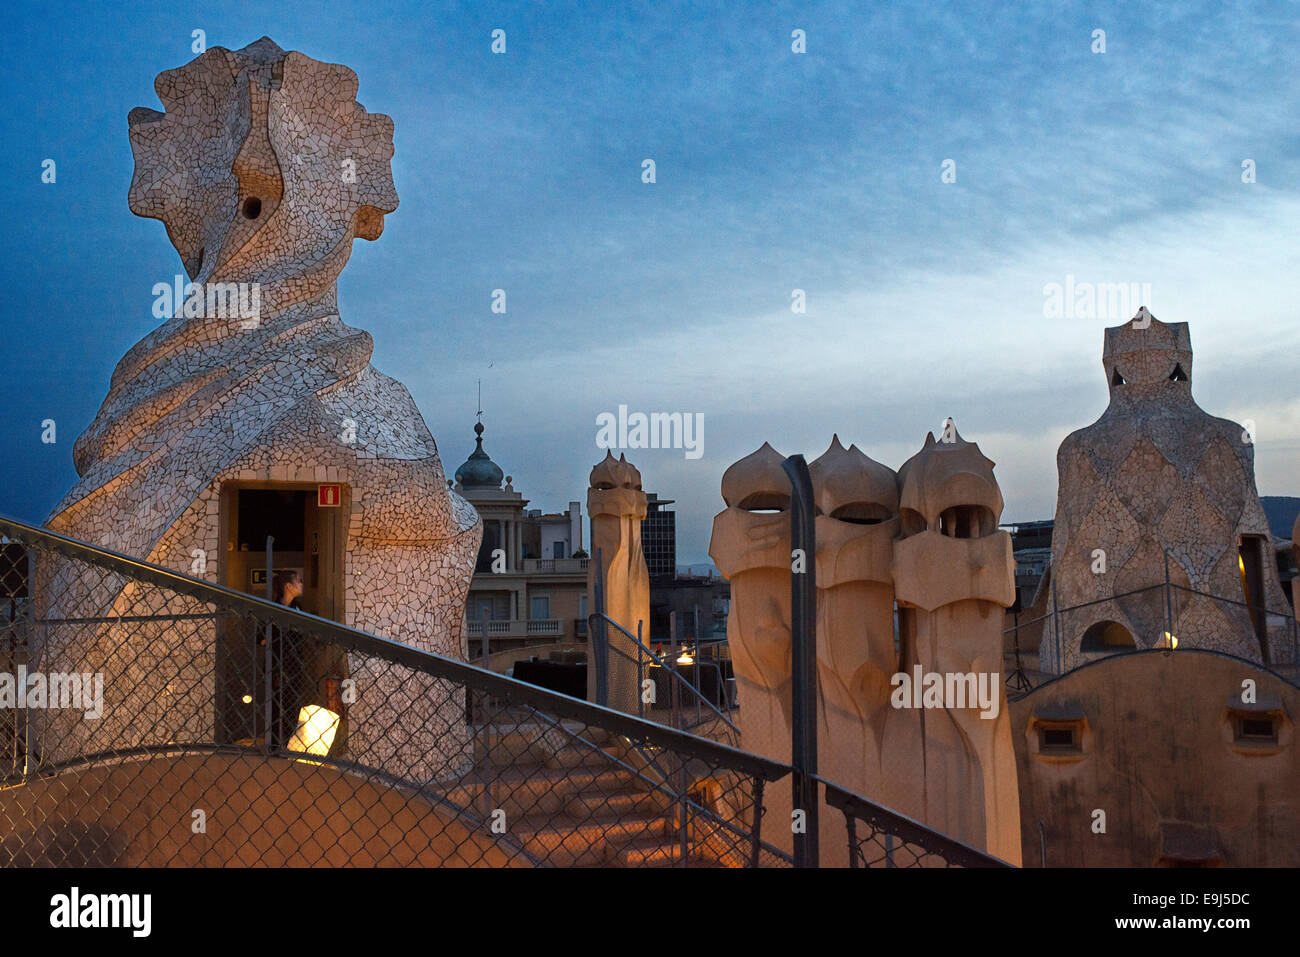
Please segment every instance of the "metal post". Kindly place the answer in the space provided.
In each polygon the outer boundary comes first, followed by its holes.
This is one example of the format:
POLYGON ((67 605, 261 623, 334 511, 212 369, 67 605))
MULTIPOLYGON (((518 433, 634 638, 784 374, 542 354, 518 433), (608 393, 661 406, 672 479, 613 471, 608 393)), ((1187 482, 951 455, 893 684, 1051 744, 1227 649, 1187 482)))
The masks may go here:
POLYGON ((596 674, 596 703, 603 706, 608 706, 608 630, 604 615, 605 609, 604 602, 602 550, 598 548, 595 552, 596 566, 596 574, 594 594, 597 627, 589 633, 590 652, 590 665, 594 665, 596 674))
POLYGON ((688 647, 693 647, 692 659, 693 663, 696 712, 696 727, 702 722, 702 701, 701 662, 700 658, 702 647, 699 640, 698 625, 698 606, 695 610, 692 635, 688 636, 688 647))
POLYGON ((665 666, 670 673, 669 677, 673 690, 672 700, 673 704, 672 715, 673 727, 679 729, 683 726, 680 711, 680 690, 677 683, 684 680, 677 670, 678 666, 677 662, 679 641, 676 611, 671 611, 669 615, 670 645, 669 654, 665 662, 665 666))
POLYGON ((688 857, 688 819, 689 811, 687 794, 688 780, 686 761, 685 756, 678 756, 680 768, 679 775, 680 807, 680 844, 681 864, 683 868, 687 867, 688 857))
POLYGON ((1165 646, 1167 651, 1172 650, 1172 620, 1171 585, 1168 550, 1163 549, 1165 580, 1164 588, 1165 592, 1165 646))
POLYGON ((644 719, 644 681, 643 620, 638 620, 637 631, 637 682, 635 691, 637 703, 638 716, 644 719))
MULTIPOLYGON (((36 565, 34 549, 28 547, 23 554, 26 565, 26 574, 28 601, 23 630, 23 651, 14 657, 21 659, 15 662, 15 671, 18 664, 30 664, 41 659, 45 645, 46 634, 37 635, 34 609, 36 573, 36 565)), ((24 710, 15 714, 15 735, 17 739, 17 723, 21 721, 23 747, 24 751, 22 773, 23 781, 36 770, 34 766, 31 724, 24 710)), ((44 747, 41 751, 43 757, 44 747)))
POLYGON ((818 834, 818 797, 815 776, 817 769, 817 723, 815 516, 811 478, 806 461, 800 454, 784 459, 783 469, 790 478, 792 489, 790 508, 792 560, 791 593, 792 693, 792 773, 793 808, 804 812, 804 831, 793 835, 794 866, 799 867, 817 867, 819 863, 818 834), (797 562, 802 571, 792 572, 797 562))
POLYGON ((761 842, 761 825, 763 809, 763 800, 765 779, 756 775, 754 789, 754 809, 751 842, 751 853, 750 866, 755 868, 759 866, 761 842))
POLYGON ((664 668, 670 688, 670 714, 671 726, 675 729, 681 729, 680 710, 680 699, 679 678, 674 667, 676 663, 674 658, 670 655, 670 659, 664 662, 664 668))
POLYGON ((1052 583, 1052 606, 1054 641, 1056 648, 1056 655, 1057 675, 1064 674, 1064 667, 1059 620, 1059 606, 1056 580, 1054 575, 1052 583))
MULTIPOLYGON (((273 707, 272 703, 273 635, 273 626, 268 619, 266 626, 266 634, 264 664, 264 717, 266 726, 265 735, 265 744, 268 751, 273 749, 273 707)), ((273 601, 273 536, 268 535, 266 541, 266 569, 265 596, 268 601, 273 601)))

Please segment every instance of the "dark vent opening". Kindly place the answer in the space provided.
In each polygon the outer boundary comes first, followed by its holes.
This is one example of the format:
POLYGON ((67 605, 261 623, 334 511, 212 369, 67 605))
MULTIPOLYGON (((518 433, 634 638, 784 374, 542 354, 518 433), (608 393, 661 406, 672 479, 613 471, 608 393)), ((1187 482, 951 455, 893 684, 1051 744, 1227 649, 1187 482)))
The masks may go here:
POLYGON ((242 209, 243 215, 250 220, 257 219, 260 215, 262 204, 260 199, 256 197, 250 197, 245 200, 242 209))
POLYGON ((1122 385, 1126 382, 1117 367, 1113 372, 1111 379, 1111 385, 1122 385))
POLYGON ((1169 381, 1180 382, 1184 382, 1188 381, 1188 377, 1180 364, 1176 364, 1173 371, 1169 377, 1169 381))
POLYGON ((1272 739, 1276 738, 1276 730, 1273 720, 1268 718, 1257 719, 1243 718, 1241 722, 1241 737, 1272 739))

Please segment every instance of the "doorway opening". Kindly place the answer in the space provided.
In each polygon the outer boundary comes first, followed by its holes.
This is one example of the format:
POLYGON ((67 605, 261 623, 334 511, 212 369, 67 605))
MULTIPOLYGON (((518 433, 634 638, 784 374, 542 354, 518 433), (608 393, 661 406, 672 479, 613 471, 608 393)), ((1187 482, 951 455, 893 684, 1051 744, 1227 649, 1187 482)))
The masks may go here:
POLYGON ((1264 662, 1268 664, 1267 617, 1264 605, 1264 567, 1263 562, 1264 540, 1262 536, 1242 535, 1239 550, 1239 571, 1241 576, 1244 600, 1248 608, 1252 626, 1260 646, 1264 662))
MULTIPOLYGON (((347 674, 347 654, 295 630, 252 618, 228 618, 219 630, 216 669, 216 728, 217 742, 328 754, 341 753, 345 735, 341 689, 347 674), (328 742, 319 733, 304 741, 303 726, 315 727, 322 709, 339 717, 330 724, 328 742)), ((340 623, 344 617, 344 515, 348 499, 346 487, 324 486, 325 495, 314 484, 264 483, 226 483, 220 498, 221 582, 231 589, 274 601, 283 596, 276 593, 276 583, 297 580, 302 586, 295 608, 340 623)))

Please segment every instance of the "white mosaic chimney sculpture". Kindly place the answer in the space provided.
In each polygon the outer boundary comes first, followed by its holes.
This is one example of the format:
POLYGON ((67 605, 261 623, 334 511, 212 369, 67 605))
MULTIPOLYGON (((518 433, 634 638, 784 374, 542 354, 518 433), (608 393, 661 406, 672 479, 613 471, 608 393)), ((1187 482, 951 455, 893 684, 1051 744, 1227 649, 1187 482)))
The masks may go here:
MULTIPOLYGON (((391 174, 393 121, 356 103, 357 77, 348 67, 316 61, 264 38, 237 52, 214 46, 192 62, 159 75, 154 85, 166 112, 136 107, 127 121, 136 164, 128 202, 138 216, 162 220, 192 282, 171 317, 120 360, 101 410, 73 448, 80 479, 47 520, 52 529, 185 572, 217 580, 219 495, 225 481, 336 482, 351 487, 350 516, 345 516, 344 602, 346 623, 440 654, 460 657, 463 608, 482 529, 473 506, 448 489, 433 437, 404 386, 368 365, 374 343, 366 332, 345 325, 338 314, 336 282, 356 238, 376 240, 398 202, 391 174), (246 307, 241 315, 226 298, 233 291, 246 307)), ((353 733, 364 733, 364 696, 352 721, 353 733)), ((407 692, 394 692, 388 706, 400 714, 407 692)))
POLYGON ((1051 574, 1059 607, 1059 641, 1046 629, 1040 652, 1046 672, 1069 670, 1097 656, 1125 650, 1166 647, 1164 633, 1169 626, 1182 646, 1212 649, 1267 664, 1294 663, 1287 602, 1280 584, 1269 526, 1254 483, 1254 429, 1203 412, 1192 396, 1192 351, 1188 324, 1160 322, 1143 307, 1133 321, 1105 330, 1103 360, 1111 401, 1098 421, 1067 436, 1058 450, 1058 499, 1052 542, 1051 574), (1166 603, 1166 567, 1173 588, 1166 603))

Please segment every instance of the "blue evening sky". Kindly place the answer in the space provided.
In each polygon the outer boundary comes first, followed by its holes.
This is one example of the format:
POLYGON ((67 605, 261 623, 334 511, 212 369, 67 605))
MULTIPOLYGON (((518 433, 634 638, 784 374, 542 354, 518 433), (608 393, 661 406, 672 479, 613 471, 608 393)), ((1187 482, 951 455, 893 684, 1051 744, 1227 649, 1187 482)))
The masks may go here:
POLYGON ((132 170, 125 116, 135 105, 157 108, 154 75, 191 60, 191 31, 234 50, 267 34, 281 46, 355 69, 363 105, 395 120, 394 180, 402 203, 375 244, 359 241, 339 284, 343 320, 374 334, 374 365, 408 385, 432 430, 450 474, 472 449, 476 380, 482 377, 487 449, 534 505, 552 511, 584 496, 601 411, 704 413, 704 456, 688 461, 680 450, 631 451, 647 489, 678 500, 679 563, 704 562, 723 469, 768 439, 780 452, 820 455, 834 433, 896 469, 947 415, 996 462, 1010 521, 1053 516, 1056 445, 1105 408, 1101 329, 1129 317, 1048 318, 1042 289, 1051 282, 1147 283, 1155 316, 1192 324, 1194 395, 1209 412, 1257 423, 1257 478, 1261 494, 1300 494, 1300 335, 1295 292, 1300 204, 1300 14, 1294 4, 872 3, 166 3, 11 4, 0 46, 7 73, 0 162, 12 223, 0 242, 0 382, 6 443, 0 461, 0 513, 40 522, 74 479, 71 444, 99 408, 116 361, 153 326, 151 286, 182 271, 161 223, 132 216, 125 201, 132 170), (507 290, 507 314, 491 313, 493 289, 507 290), (806 290, 807 313, 791 313, 791 290, 806 290), (507 53, 489 51, 494 28, 506 30, 507 53), (43 159, 57 161, 57 183, 41 183, 43 159), (43 419, 57 421, 57 442, 40 442, 43 419), (791 30, 806 31, 807 53, 791 52, 791 30), (643 159, 656 161, 657 183, 641 183, 643 159), (1105 30, 1106 53, 1091 52, 1093 30, 1105 30), (1254 160, 1256 183, 1242 183, 1245 159, 1254 160), (940 179, 946 159, 955 161, 956 183, 940 179))

